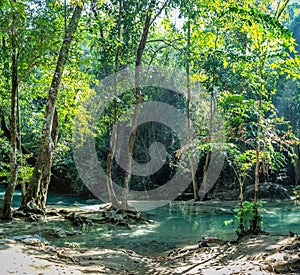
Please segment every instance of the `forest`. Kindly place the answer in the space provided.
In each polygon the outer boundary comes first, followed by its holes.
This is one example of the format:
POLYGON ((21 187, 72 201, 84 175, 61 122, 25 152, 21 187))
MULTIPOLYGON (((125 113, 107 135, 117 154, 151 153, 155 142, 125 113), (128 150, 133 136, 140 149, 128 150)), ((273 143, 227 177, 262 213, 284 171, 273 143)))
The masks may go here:
POLYGON ((299 274, 300 270, 300 66, 300 2, 296 0, 138 0, 0 0, 0 260, 1 264, 14 251, 16 260, 0 267, 1 274, 37 274, 119 274, 299 274))

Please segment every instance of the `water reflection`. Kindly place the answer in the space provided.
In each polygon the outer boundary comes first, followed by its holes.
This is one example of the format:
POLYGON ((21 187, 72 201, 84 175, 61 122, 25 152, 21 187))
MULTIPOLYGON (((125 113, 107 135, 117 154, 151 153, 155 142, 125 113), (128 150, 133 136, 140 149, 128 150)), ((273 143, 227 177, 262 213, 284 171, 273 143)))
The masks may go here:
MULTIPOLYGON (((49 230, 56 227, 71 231, 72 227, 67 221, 64 223, 50 220, 45 223, 27 223, 26 226, 21 223, 0 223, 0 235, 5 236, 27 234, 38 234, 47 239, 53 244, 64 247, 66 242, 75 242, 80 243, 81 247, 122 248, 130 249, 142 254, 150 256, 161 255, 173 249, 186 245, 195 244, 203 237, 207 236, 220 238, 229 240, 237 238, 234 230, 237 224, 223 227, 224 220, 234 219, 234 209, 237 202, 210 201, 193 203, 194 202, 182 202, 176 201, 162 207, 145 212, 146 216, 153 221, 153 223, 136 226, 131 229, 118 228, 108 225, 98 225, 91 228, 89 232, 84 232, 80 235, 66 238, 59 238, 48 235, 49 230)), ((271 233, 287 235, 289 231, 300 233, 300 204, 295 202, 287 201, 281 202, 269 202, 264 204, 265 209, 262 213, 264 220, 264 230, 271 233)), ((77 209, 83 209, 87 211, 93 211, 99 208, 97 201, 84 201, 72 196, 67 196, 50 194, 48 204, 58 207, 62 206, 77 209), (60 202, 59 206, 56 202, 60 202)), ((17 190, 14 202, 14 206, 19 206, 20 192, 17 190)), ((4 191, 0 189, 0 200, 4 195, 4 191)))

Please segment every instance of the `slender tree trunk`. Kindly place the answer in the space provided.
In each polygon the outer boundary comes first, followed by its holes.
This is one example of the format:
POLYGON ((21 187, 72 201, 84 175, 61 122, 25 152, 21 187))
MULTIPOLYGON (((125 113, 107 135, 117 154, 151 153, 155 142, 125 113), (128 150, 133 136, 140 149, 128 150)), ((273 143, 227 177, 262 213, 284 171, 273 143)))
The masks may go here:
POLYGON ((284 11, 287 7, 290 2, 290 0, 285 0, 281 6, 281 1, 279 1, 276 12, 275 11, 275 16, 279 21, 279 19, 284 11))
MULTIPOLYGON (((117 102, 115 98, 114 97, 113 108, 113 122, 111 138, 111 143, 109 153, 107 157, 107 186, 109 197, 113 207, 120 208, 121 206, 120 202, 118 200, 114 191, 112 180, 112 170, 113 158, 116 148, 117 132, 115 128, 115 127, 117 120, 117 102)), ((119 69, 119 64, 120 46, 117 46, 116 51, 115 60, 115 64, 114 87, 114 92, 116 96, 117 94, 117 73, 119 69)), ((119 0, 119 6, 118 29, 118 42, 122 41, 121 40, 121 24, 122 16, 123 4, 123 0, 119 0)))
POLYGON ((57 96, 63 73, 64 68, 66 63, 71 43, 77 28, 82 12, 82 7, 76 6, 74 12, 66 30, 64 40, 59 54, 55 72, 53 77, 51 86, 48 95, 46 106, 46 111, 37 160, 34 168, 32 177, 29 183, 26 193, 23 205, 20 207, 31 211, 43 212, 46 205, 47 194, 50 181, 53 149, 57 138, 57 131, 58 119, 56 109, 57 96))
MULTIPOLYGON (((132 129, 136 129, 137 123, 139 118, 140 108, 140 104, 144 101, 144 97, 140 88, 140 67, 142 64, 142 59, 148 36, 150 28, 156 18, 159 16, 166 6, 169 0, 166 0, 159 11, 152 17, 154 8, 156 4, 156 0, 151 0, 148 9, 146 17, 142 35, 137 51, 135 65, 135 107, 133 117, 132 125, 132 129)), ((125 172, 122 199, 122 209, 129 209, 128 202, 128 194, 130 186, 131 177, 132 155, 135 141, 136 137, 136 131, 133 131, 129 139, 128 152, 126 159, 126 170, 125 172)))
MULTIPOLYGON (((107 189, 110 200, 113 207, 117 208, 121 208, 120 202, 118 200, 113 187, 112 174, 113 157, 116 149, 116 144, 117 134, 116 130, 114 126, 116 124, 117 116, 117 103, 114 98, 113 107, 113 120, 112 124, 113 124, 111 132, 111 142, 107 159, 107 166, 106 170, 107 176, 107 189)), ((120 42, 121 36, 121 24, 123 4, 123 0, 119 0, 119 7, 118 30, 118 39, 120 42)), ((102 56, 106 56, 106 49, 104 45, 104 32, 102 26, 99 29, 102 45, 102 56)), ((117 46, 115 58, 115 73, 120 69, 119 68, 119 53, 121 47, 117 46)), ((96 19, 98 19, 99 16, 97 8, 97 1, 93 2, 92 10, 96 19)), ((117 78, 116 74, 115 74, 114 79, 114 93, 117 94, 117 78)), ((108 74, 106 67, 104 65, 104 75, 108 74)))
MULTIPOLYGON (((243 205, 243 187, 244 183, 240 177, 239 179, 240 193, 239 197, 240 203, 240 209, 241 213, 243 213, 244 206, 243 205)), ((244 220, 242 214, 241 216, 239 222, 239 234, 241 234, 241 235, 245 233, 244 220)))
POLYGON ((111 144, 108 156, 107 157, 107 188, 109 196, 112 206, 116 208, 120 208, 122 206, 121 205, 114 191, 112 179, 112 168, 113 158, 116 148, 116 143, 117 133, 115 127, 116 126, 113 126, 111 140, 111 144))
MULTIPOLYGON (((254 233, 259 233, 261 230, 260 226, 260 222, 258 212, 258 196, 259 184, 260 162, 260 156, 261 152, 260 143, 262 127, 262 120, 263 118, 261 113, 262 109, 262 95, 265 88, 264 87, 263 83, 261 83, 260 88, 260 92, 258 102, 258 121, 257 123, 258 125, 256 145, 256 155, 255 176, 254 193, 254 197, 253 204, 254 202, 253 211, 253 219, 251 223, 251 231, 254 233)), ((277 8, 277 10, 274 16, 278 20, 288 5, 290 1, 291 0, 285 0, 281 7, 281 1, 279 1, 277 8)), ((259 74, 261 79, 263 79, 264 73, 264 68, 266 64, 266 58, 264 57, 261 63, 259 70, 259 74)))
MULTIPOLYGON (((243 192, 243 188, 244 184, 245 176, 241 176, 242 171, 240 170, 242 169, 238 168, 236 169, 233 165, 233 170, 239 183, 240 192, 239 197, 239 203, 240 201, 239 207, 242 214, 243 212, 244 206, 243 201, 244 203, 243 192)), ((240 236, 244 234, 245 233, 244 220, 242 215, 241 214, 238 226, 239 230, 238 235, 240 236)))
POLYGON ((11 141, 10 164, 10 177, 8 185, 5 194, 3 206, 2 219, 8 220, 12 220, 11 206, 12 204, 13 194, 17 181, 18 168, 17 159, 17 137, 16 139, 17 134, 16 121, 17 106, 18 84, 18 54, 16 36, 15 15, 14 17, 11 30, 12 52, 12 78, 11 101, 11 141))
MULTIPOLYGON (((17 138, 17 142, 19 154, 19 164, 21 168, 24 164, 23 154, 22 149, 22 143, 21 124, 21 113, 19 101, 19 91, 17 94, 17 138)), ((21 178, 21 206, 25 198, 26 189, 26 185, 24 180, 25 179, 21 178)))
MULTIPOLYGON (((203 184, 202 182, 203 189, 201 186, 200 195, 202 200, 205 200, 207 197, 208 188, 207 183, 207 173, 211 157, 211 150, 209 150, 209 151, 206 155, 205 159, 205 163, 203 169, 203 184)), ((213 86, 212 84, 212 89, 210 97, 210 105, 209 124, 209 129, 208 142, 211 143, 211 136, 213 125, 212 127, 214 112, 214 101, 213 92, 214 80, 215 78, 213 76, 213 82, 212 80, 213 86)))
MULTIPOLYGON (((188 25, 187 44, 187 57, 186 64, 187 84, 187 97, 186 110, 186 114, 188 125, 188 136, 190 143, 191 141, 191 135, 190 114, 190 103, 191 99, 190 80, 190 56, 191 36, 191 28, 190 21, 188 21, 188 25)), ((194 198, 195 201, 199 201, 200 197, 199 196, 199 192, 197 183, 195 175, 195 169, 192 157, 189 157, 189 161, 191 172, 192 178, 192 182, 194 198)))
MULTIPOLYGON (((135 69, 135 107, 133 117, 132 125, 132 129, 136 128, 138 122, 140 109, 140 105, 143 101, 143 95, 140 88, 140 67, 142 63, 142 58, 144 50, 146 45, 150 27, 151 25, 152 8, 150 8, 147 14, 143 31, 142 35, 137 52, 136 56, 135 69)), ((134 130, 131 135, 129 139, 129 146, 128 153, 126 161, 126 168, 124 180, 124 187, 122 197, 122 208, 127 209, 129 208, 127 203, 128 199, 128 194, 130 186, 131 177, 132 155, 135 141, 136 137, 136 130, 134 130)))
MULTIPOLYGON (((213 70, 213 74, 211 84, 210 91, 209 89, 210 95, 210 101, 209 128, 208 141, 210 145, 211 143, 211 138, 213 126, 213 120, 215 109, 214 102, 214 98, 215 78, 216 80, 215 73, 215 67, 213 70)), ((200 196, 202 200, 205 200, 207 197, 208 188, 207 183, 207 173, 211 157, 211 151, 210 149, 206 156, 205 163, 203 169, 203 180, 202 185, 200 191, 200 196)), ((214 49, 216 52, 219 36, 217 31, 216 36, 214 43, 214 49)))
POLYGON ((205 163, 203 167, 203 181, 202 186, 203 184, 203 189, 201 187, 201 190, 203 190, 203 195, 202 193, 201 196, 202 200, 206 200, 207 198, 207 192, 208 188, 207 183, 207 173, 209 165, 211 154, 210 150, 206 155, 205 159, 205 163))
POLYGON ((295 182, 295 186, 298 185, 300 185, 300 156, 299 145, 296 144, 294 148, 294 152, 296 156, 294 166, 295 182))
POLYGON ((258 101, 259 106, 258 115, 258 128, 257 132, 256 149, 256 155, 255 176, 254 192, 253 209, 253 218, 251 226, 251 231, 255 233, 259 233, 260 231, 260 227, 258 211, 258 197, 259 183, 260 163, 260 149, 261 129, 261 115, 260 113, 262 109, 262 96, 260 93, 259 103, 258 101))

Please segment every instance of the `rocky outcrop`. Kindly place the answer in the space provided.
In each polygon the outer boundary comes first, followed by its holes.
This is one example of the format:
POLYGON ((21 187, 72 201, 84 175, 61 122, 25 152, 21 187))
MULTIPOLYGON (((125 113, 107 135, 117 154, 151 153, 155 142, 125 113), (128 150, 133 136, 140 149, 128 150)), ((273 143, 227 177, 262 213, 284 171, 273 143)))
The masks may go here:
MULTIPOLYGON (((287 189, 286 189, 280 185, 279 184, 266 182, 267 183, 261 183, 259 186, 259 190, 258 195, 259 199, 270 199, 279 200, 290 199, 287 189)), ((244 193, 244 199, 247 200, 252 200, 254 195, 254 189, 253 185, 249 185, 246 189, 244 193)))

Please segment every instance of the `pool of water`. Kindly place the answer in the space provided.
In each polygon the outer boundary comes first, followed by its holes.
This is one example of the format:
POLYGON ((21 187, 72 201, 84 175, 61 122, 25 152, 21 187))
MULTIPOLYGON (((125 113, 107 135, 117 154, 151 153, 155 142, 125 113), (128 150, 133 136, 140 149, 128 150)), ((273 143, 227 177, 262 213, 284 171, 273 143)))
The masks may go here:
MULTIPOLYGON (((100 203, 100 201, 96 199, 92 199, 88 200, 81 198, 78 197, 74 195, 51 193, 49 193, 47 199, 47 205, 67 206, 74 205, 90 205, 98 203, 100 203)), ((21 198, 21 192, 20 190, 16 190, 15 189, 13 198, 12 207, 18 208, 20 206, 21 198)), ((6 188, 5 187, 0 185, 0 205, 4 204, 3 203, 6 188)))
MULTIPOLYGON (((4 236, 28 234, 38 234, 50 241, 50 243, 59 246, 66 246, 68 242, 75 242, 80 244, 80 247, 119 248, 131 249, 138 253, 149 256, 165 255, 168 251, 187 245, 195 244, 203 237, 208 236, 231 240, 236 238, 235 230, 236 224, 224 226, 224 220, 234 219, 234 209, 237 202, 210 201, 193 203, 189 202, 174 201, 164 206, 144 212, 145 216, 153 222, 135 226, 131 229, 118 228, 108 225, 99 225, 91 227, 88 231, 84 231, 81 235, 62 238, 48 236, 47 230, 56 227, 71 231, 72 227, 68 222, 54 222, 50 221, 46 223, 33 222, 24 224, 20 223, 0 223, 0 235, 4 236)), ((275 201, 265 203, 262 213, 264 220, 264 230, 276 234, 288 235, 290 231, 300 233, 300 205, 291 201, 275 201)), ((99 202, 95 201, 87 201, 76 198, 72 196, 68 196, 49 194, 48 204, 57 207, 64 207, 89 211, 96 210, 99 208, 99 202)), ((18 206, 18 199, 20 199, 20 192, 16 190, 16 195, 14 201, 14 206, 18 206)), ((4 192, 0 192, 0 200, 2 194, 4 192)))

